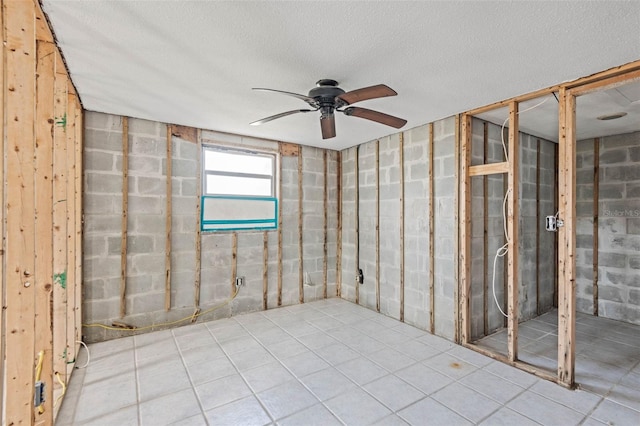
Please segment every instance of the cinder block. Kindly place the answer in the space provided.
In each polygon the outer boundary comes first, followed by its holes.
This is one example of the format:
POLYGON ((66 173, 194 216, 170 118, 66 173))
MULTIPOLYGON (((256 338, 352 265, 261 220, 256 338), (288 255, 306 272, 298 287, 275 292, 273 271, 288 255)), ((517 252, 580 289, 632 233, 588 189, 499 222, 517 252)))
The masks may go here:
POLYGON ((118 215, 109 215, 85 214, 85 219, 84 232, 85 236, 89 236, 94 233, 99 234, 99 236, 104 236, 104 234, 116 232, 119 233, 121 230, 122 217, 118 215))
POLYGON ((122 184, 123 180, 122 177, 115 174, 99 173, 86 173, 85 178, 91 193, 122 194, 122 184))
POLYGON ((160 215, 164 213, 164 199, 159 197, 130 195, 128 198, 129 215, 131 216, 139 214, 160 215))
MULTIPOLYGON (((127 239, 127 254, 145 254, 150 253, 154 251, 154 238, 150 236, 146 235, 129 235, 127 239)), ((161 247, 164 249, 164 246, 161 247)))
POLYGON ((84 166, 85 172, 90 171, 107 171, 109 172, 114 171, 115 158, 113 153, 91 150, 85 150, 84 157, 84 166))
POLYGON ((137 155, 131 155, 128 160, 129 172, 133 175, 140 175, 144 176, 153 175, 160 175, 161 169, 160 165, 161 163, 161 159, 147 156, 137 155))
POLYGON ((151 195, 166 196, 166 179, 162 178, 156 178, 139 176, 137 179, 137 190, 138 194, 143 195, 151 195))
POLYGON ((116 131, 100 130, 97 129, 85 128, 85 135, 83 141, 86 149, 92 149, 122 153, 122 135, 120 130, 116 131))

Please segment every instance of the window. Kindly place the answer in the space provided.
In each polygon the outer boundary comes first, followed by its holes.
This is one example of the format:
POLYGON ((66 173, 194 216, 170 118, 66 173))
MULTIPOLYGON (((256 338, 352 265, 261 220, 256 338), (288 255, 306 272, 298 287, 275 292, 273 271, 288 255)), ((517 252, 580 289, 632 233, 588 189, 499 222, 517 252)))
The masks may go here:
POLYGON ((210 231, 260 229, 277 229, 277 200, 275 192, 275 173, 276 155, 267 153, 246 151, 213 147, 203 147, 203 160, 202 231, 210 231))

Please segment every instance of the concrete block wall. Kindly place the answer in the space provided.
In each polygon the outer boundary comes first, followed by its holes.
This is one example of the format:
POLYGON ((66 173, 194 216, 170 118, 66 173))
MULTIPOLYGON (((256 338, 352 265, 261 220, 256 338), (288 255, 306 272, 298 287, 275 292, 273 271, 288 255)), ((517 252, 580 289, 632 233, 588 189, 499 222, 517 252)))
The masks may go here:
MULTIPOLYGON (((129 187, 126 316, 120 319, 120 258, 122 202, 122 117, 87 111, 86 118, 85 180, 84 285, 84 323, 110 323, 115 320, 138 326, 158 324, 190 316, 194 311, 196 273, 201 277, 200 306, 203 311, 230 298, 232 287, 232 233, 201 233, 201 269, 196 271, 197 191, 197 144, 173 136, 172 141, 172 158, 171 311, 164 310, 165 288, 164 272, 166 204, 166 124, 129 118, 129 187)), ((304 287, 306 302, 323 296, 323 254, 324 176, 323 149, 303 147, 302 151, 303 165, 303 270, 309 284, 304 287)), ((282 156, 282 180, 281 209, 283 217, 282 236, 283 284, 282 305, 299 303, 298 157, 282 156)), ((243 231, 237 233, 237 276, 245 276, 245 285, 233 302, 201 317, 206 320, 262 309, 263 297, 263 231, 243 231)), ((332 151, 327 154, 329 191, 327 276, 329 297, 336 295, 336 262, 337 194, 336 190, 337 152, 332 151)), ((278 143, 202 130, 202 144, 215 144, 278 151, 278 143)), ((277 231, 268 231, 268 307, 277 307, 278 257, 277 231)), ((126 335, 126 332, 108 331, 98 328, 84 328, 85 341, 99 341, 126 335)))
MULTIPOLYGON (((600 316, 640 325, 640 219, 640 132, 600 138, 599 147, 598 249, 598 312, 600 316)), ((577 148, 577 206, 578 222, 577 231, 576 282, 577 308, 580 312, 593 313, 593 189, 594 140, 578 141, 577 148)))
POLYGON ((342 257, 341 278, 341 297, 350 301, 355 302, 356 296, 355 289, 356 281, 355 266, 356 268, 355 253, 355 199, 356 195, 355 178, 355 162, 357 146, 341 151, 342 171, 342 207, 341 211, 342 219, 342 257))

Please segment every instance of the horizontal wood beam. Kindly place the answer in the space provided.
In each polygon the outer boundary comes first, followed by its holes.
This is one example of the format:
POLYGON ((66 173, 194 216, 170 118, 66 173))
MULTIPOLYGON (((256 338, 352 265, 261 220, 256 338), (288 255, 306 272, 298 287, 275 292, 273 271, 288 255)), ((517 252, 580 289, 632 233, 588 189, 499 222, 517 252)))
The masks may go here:
POLYGON ((509 162, 501 162, 499 163, 495 163, 478 165, 470 166, 468 170, 469 176, 482 176, 496 174, 508 173, 509 167, 509 162))

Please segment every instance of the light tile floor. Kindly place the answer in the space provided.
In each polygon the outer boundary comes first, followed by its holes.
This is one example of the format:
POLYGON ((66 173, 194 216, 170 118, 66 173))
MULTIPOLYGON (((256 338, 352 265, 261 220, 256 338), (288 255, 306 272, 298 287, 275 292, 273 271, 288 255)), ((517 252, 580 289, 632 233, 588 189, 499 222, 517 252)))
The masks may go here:
MULTIPOLYGON (((578 377, 586 378, 584 390, 570 391, 437 337, 341 299, 313 302, 90 345, 91 363, 87 368, 75 370, 57 421, 57 425, 262 425, 267 424, 290 425, 459 425, 468 424, 501 425, 640 424, 640 371, 636 330, 619 329, 620 337, 603 347, 598 345, 599 339, 611 338, 611 330, 597 335, 579 352, 578 377)), ((601 333, 589 317, 581 317, 579 333, 601 333)), ((539 320, 552 324, 551 315, 539 320)))

